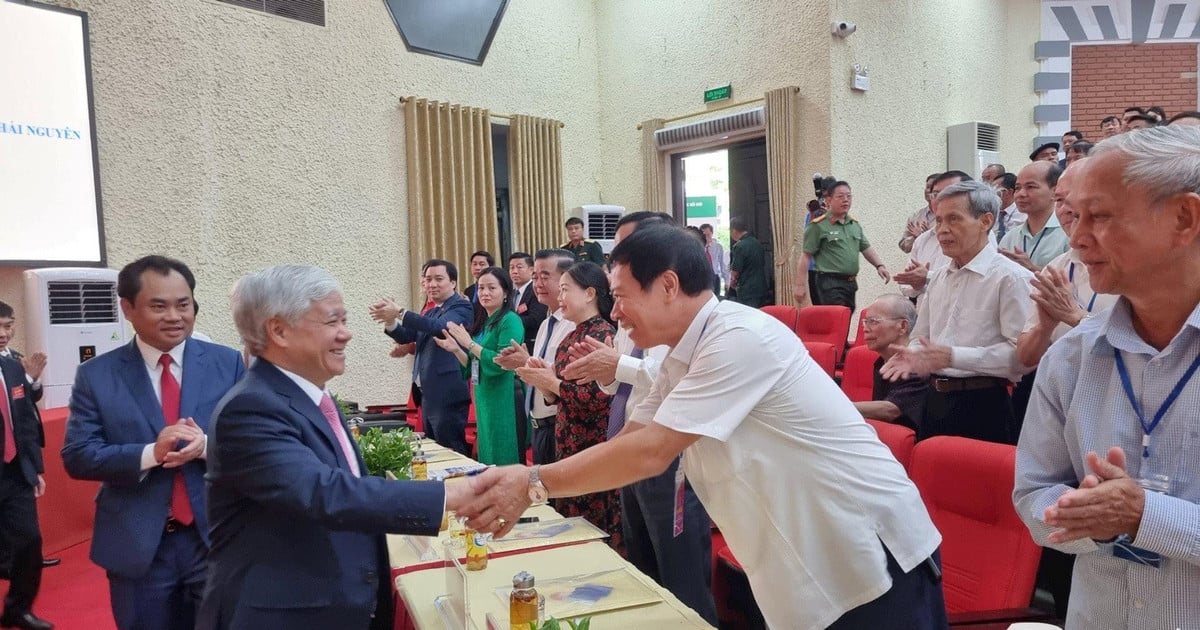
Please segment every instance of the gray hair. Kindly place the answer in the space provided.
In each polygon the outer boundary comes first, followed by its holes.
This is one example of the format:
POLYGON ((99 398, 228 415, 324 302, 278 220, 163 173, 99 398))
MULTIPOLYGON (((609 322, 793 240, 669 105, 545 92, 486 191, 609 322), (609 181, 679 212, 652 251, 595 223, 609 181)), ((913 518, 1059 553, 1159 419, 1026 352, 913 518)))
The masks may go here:
MULTIPOLYGON (((916 324, 917 314, 916 308, 909 299, 900 294, 891 293, 882 295, 877 298, 877 302, 881 302, 889 312, 886 314, 892 317, 903 318, 907 320, 909 333, 911 332, 916 324)), ((873 317, 878 315, 872 312, 873 317)))
POLYGON ((269 319, 278 317, 291 324, 295 323, 312 307, 313 303, 341 292, 341 287, 329 272, 318 267, 303 265, 279 265, 246 275, 239 279, 233 287, 230 300, 233 319, 245 346, 252 356, 259 356, 265 348, 267 339, 265 326, 269 319))
POLYGON ((995 219, 1000 209, 1000 198, 991 186, 982 182, 973 181, 961 181, 945 188, 937 197, 939 202, 952 197, 962 195, 967 195, 970 211, 974 217, 978 218, 986 214, 991 214, 995 219))
POLYGON ((1184 192, 1200 192, 1200 128, 1192 126, 1162 126, 1122 133, 1102 141, 1091 150, 1090 157, 1097 157, 1114 152, 1124 155, 1128 161, 1124 169, 1123 180, 1125 185, 1146 188, 1154 202, 1161 201, 1172 195, 1184 192))

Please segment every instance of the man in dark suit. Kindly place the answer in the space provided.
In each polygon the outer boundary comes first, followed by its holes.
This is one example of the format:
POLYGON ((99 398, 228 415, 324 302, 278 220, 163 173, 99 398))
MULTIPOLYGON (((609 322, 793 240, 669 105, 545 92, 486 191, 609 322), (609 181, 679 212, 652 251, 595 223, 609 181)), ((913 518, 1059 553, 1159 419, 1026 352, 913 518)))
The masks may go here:
POLYGON ((146 256, 127 265, 119 272, 117 288, 123 313, 136 333, 135 341, 81 364, 76 374, 62 455, 66 470, 73 478, 100 481, 90 559, 107 571, 114 619, 120 629, 191 629, 195 624, 195 611, 203 591, 208 535, 204 482, 209 421, 217 402, 244 374, 243 358, 236 350, 191 338, 197 308, 193 295, 196 280, 184 262, 160 256, 146 256))
POLYGON ((468 484, 445 485, 434 482, 398 482, 368 475, 360 453, 326 387, 330 379, 345 372, 345 348, 351 338, 341 288, 332 276, 317 267, 286 265, 263 270, 239 279, 231 299, 234 320, 249 352, 258 358, 245 378, 217 405, 207 478, 213 531, 208 582, 197 625, 200 630, 256 630, 275 627, 291 630, 392 629, 392 598, 385 532, 436 536, 445 509, 458 509, 469 492, 468 484))
MULTIPOLYGON (((483 270, 495 265, 495 260, 492 254, 484 250, 480 250, 472 253, 470 260, 470 271, 476 283, 483 270)), ((476 294, 477 284, 473 283, 464 290, 465 297, 473 304, 477 303, 476 294)))
POLYGON ((532 286, 533 265, 534 261, 533 256, 523 252, 515 252, 509 256, 509 274, 514 288, 512 308, 519 316, 524 326, 527 352, 533 353, 533 341, 542 322, 546 317, 548 312, 547 307, 539 302, 532 286))
POLYGON ((44 472, 38 424, 24 369, 19 362, 11 358, 0 357, 0 386, 3 390, 0 400, 0 443, 3 447, 0 462, 0 536, 12 554, 11 581, 0 619, 0 626, 36 630, 49 630, 54 625, 32 614, 32 605, 40 587, 42 568, 41 537, 35 500, 45 492, 44 472))
POLYGON ((471 395, 456 358, 432 341, 432 335, 441 335, 450 321, 466 326, 473 320, 473 305, 456 292, 458 274, 456 267, 446 260, 432 259, 422 267, 422 280, 427 296, 435 305, 423 314, 398 307, 392 299, 384 299, 372 306, 370 312, 373 320, 386 324, 385 332, 400 345, 415 343, 414 372, 414 397, 421 409, 425 432, 438 443, 466 455, 471 454, 464 435, 471 395))

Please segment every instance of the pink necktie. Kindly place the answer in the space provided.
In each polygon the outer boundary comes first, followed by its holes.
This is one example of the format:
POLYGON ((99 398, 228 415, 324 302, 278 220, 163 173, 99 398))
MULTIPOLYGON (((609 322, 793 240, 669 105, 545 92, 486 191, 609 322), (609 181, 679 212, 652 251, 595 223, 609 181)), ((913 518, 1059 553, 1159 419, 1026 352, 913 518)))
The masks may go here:
MULTIPOLYGON (((173 361, 170 354, 165 353, 160 356, 159 363, 162 369, 162 373, 160 377, 161 401, 165 421, 168 425, 178 422, 180 418, 180 409, 181 391, 180 386, 169 368, 173 361)), ((194 514, 187 491, 182 469, 177 469, 174 476, 170 508, 171 518, 185 525, 191 525, 194 521, 194 514)))
POLYGON ((360 473, 357 460, 352 449, 344 427, 339 416, 337 408, 330 394, 325 393, 322 398, 319 407, 337 440, 354 476, 359 477, 360 473))
POLYGON ((0 413, 3 417, 4 426, 3 463, 11 463, 15 458, 17 453, 16 448, 13 424, 11 414, 9 394, 6 383, 1 375, 0 378, 0 387, 4 388, 0 402, 0 413))

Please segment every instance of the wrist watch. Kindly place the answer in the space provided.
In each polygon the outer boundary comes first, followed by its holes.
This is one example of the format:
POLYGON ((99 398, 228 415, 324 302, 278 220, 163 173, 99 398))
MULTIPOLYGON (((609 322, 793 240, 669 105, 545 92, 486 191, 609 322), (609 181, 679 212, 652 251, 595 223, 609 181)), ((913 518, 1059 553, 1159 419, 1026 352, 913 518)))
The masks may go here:
POLYGON ((534 465, 529 470, 529 477, 528 496, 532 503, 545 503, 549 497, 549 493, 546 487, 541 480, 539 472, 540 465, 534 465))

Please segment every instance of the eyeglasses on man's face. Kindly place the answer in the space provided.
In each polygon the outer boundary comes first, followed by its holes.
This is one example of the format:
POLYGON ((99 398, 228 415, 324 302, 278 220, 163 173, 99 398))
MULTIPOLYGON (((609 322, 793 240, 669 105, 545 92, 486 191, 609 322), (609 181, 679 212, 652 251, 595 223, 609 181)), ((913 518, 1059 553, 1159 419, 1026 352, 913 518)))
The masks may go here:
POLYGON ((862 320, 865 326, 875 327, 885 321, 896 321, 906 318, 898 317, 869 317, 862 320))

